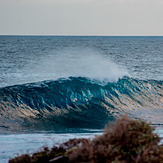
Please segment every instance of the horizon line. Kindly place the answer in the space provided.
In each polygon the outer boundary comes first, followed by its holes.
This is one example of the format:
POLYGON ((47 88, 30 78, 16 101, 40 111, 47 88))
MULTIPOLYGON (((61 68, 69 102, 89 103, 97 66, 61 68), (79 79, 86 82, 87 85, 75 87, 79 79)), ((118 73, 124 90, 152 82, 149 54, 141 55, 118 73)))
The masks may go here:
POLYGON ((71 34, 73 35, 67 34, 63 35, 65 34, 0 34, 0 36, 52 36, 65 37, 63 36, 70 37, 163 37, 163 35, 84 35, 86 34, 81 35, 71 34))

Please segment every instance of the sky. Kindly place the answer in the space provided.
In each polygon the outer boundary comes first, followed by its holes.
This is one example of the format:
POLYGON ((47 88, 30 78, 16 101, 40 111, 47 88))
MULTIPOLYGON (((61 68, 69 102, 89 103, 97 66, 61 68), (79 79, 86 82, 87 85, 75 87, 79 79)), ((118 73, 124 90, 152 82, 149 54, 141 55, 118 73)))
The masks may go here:
POLYGON ((95 35, 118 36, 149 36, 163 36, 163 0, 0 0, 0 35, 95 35))

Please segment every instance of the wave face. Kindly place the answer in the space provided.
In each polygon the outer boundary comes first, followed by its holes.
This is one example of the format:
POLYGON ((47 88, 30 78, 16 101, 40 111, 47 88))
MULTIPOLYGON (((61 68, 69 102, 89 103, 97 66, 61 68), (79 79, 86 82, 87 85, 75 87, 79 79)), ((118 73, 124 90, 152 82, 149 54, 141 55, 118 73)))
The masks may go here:
POLYGON ((148 81, 133 79, 134 78, 125 77, 114 83, 109 82, 105 85, 100 84, 99 82, 93 81, 87 78, 79 77, 71 77, 67 79, 61 79, 54 81, 48 81, 5 87, 0 89, 0 127, 8 129, 23 129, 27 128, 41 130, 47 130, 71 127, 74 128, 103 128, 105 124, 124 114, 128 113, 129 116, 136 118, 140 118, 153 121, 151 122, 162 124, 163 114, 163 81, 148 80, 148 81))

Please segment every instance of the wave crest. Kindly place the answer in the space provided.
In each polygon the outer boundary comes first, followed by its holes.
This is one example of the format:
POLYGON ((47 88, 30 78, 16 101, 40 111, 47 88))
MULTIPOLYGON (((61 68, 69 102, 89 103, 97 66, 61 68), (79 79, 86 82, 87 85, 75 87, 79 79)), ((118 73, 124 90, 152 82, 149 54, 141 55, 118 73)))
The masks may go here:
POLYGON ((106 85, 101 85, 87 78, 77 77, 71 77, 67 79, 62 79, 55 81, 47 81, 1 88, 0 91, 0 107, 1 123, 2 123, 11 128, 15 124, 26 127, 42 128, 46 129, 62 127, 81 127, 102 128, 108 121, 112 121, 116 117, 127 113, 132 117, 145 119, 154 121, 152 123, 162 123, 163 103, 163 81, 147 81, 139 80, 127 77, 120 79, 115 83, 108 82, 106 85))

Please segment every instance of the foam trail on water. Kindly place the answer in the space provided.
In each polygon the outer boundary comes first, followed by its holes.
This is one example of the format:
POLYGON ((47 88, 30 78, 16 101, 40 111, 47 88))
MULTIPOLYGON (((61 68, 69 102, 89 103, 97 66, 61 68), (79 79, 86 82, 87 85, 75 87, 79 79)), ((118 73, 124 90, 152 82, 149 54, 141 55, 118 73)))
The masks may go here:
POLYGON ((121 68, 107 57, 91 49, 83 49, 83 50, 75 48, 69 48, 67 49, 61 50, 59 53, 51 55, 42 61, 42 64, 41 64, 43 68, 41 72, 44 74, 44 78, 46 75, 46 79, 51 79, 66 78, 71 76, 76 77, 86 77, 94 80, 98 80, 104 82, 114 82, 123 77, 124 76, 128 75, 128 74, 125 70, 121 68))

